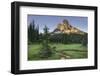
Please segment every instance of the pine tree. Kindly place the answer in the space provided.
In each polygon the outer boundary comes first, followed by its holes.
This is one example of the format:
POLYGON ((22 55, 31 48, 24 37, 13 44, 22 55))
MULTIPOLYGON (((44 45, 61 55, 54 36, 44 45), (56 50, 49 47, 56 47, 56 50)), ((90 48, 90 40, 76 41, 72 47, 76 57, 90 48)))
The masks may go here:
POLYGON ((32 43, 35 41, 36 41, 36 36, 35 38, 36 33, 34 19, 32 23, 30 23, 30 25, 28 27, 28 41, 32 43))
POLYGON ((28 28, 28 38, 29 42, 32 42, 32 30, 33 32, 32 28, 32 24, 30 24, 28 28))
POLYGON ((39 40, 39 25, 37 25, 36 30, 35 28, 36 34, 35 35, 37 43, 39 40))
POLYGON ((87 46, 88 42, 88 34, 84 34, 82 41, 82 45, 85 46, 87 46))
POLYGON ((33 42, 35 41, 35 33, 36 35, 35 27, 35 23, 33 19, 32 26, 32 37, 31 35, 32 39, 32 43, 33 42))
POLYGON ((40 54, 40 57, 45 59, 46 58, 50 57, 52 55, 52 51, 50 46, 49 45, 49 31, 47 30, 49 30, 47 26, 45 26, 44 29, 43 39, 42 42, 42 46, 40 54))

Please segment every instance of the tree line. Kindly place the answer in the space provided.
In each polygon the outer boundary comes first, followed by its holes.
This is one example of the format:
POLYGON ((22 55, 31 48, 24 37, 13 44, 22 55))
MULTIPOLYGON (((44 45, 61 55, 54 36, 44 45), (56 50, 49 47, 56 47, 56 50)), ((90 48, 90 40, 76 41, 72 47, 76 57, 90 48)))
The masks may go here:
POLYGON ((46 40, 48 36, 49 42, 56 43, 70 44, 71 43, 80 43, 85 46, 87 45, 88 39, 87 40, 88 36, 87 38, 88 34, 87 33, 83 34, 66 34, 62 33, 56 34, 54 32, 53 36, 48 30, 50 29, 45 25, 45 26, 43 30, 44 30, 44 33, 39 33, 39 25, 37 25, 37 28, 34 21, 34 19, 32 23, 30 23, 30 25, 28 27, 28 43, 32 43, 43 42, 43 40, 46 40), (47 33, 47 35, 44 34, 47 33))
POLYGON ((68 34, 60 33, 58 34, 54 34, 50 36, 50 40, 51 42, 60 43, 66 44, 77 43, 82 43, 83 45, 87 45, 87 41, 88 41, 87 37, 87 33, 85 34, 68 34))

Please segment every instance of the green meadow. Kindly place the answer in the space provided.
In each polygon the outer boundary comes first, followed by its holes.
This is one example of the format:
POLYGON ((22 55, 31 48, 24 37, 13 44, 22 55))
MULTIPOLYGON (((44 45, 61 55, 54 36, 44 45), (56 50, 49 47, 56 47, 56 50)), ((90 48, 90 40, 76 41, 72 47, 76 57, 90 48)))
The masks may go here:
MULTIPOLYGON (((57 47, 55 49, 57 50, 52 50, 52 56, 51 56, 47 58, 46 59, 46 60, 59 59, 76 59, 87 58, 87 53, 88 55, 87 50, 87 46, 82 46, 82 44, 65 44, 57 43, 59 44, 55 43, 52 43, 48 45, 52 48, 55 47, 57 47)), ((42 60, 40 59, 44 60, 40 57, 39 56, 39 52, 41 52, 41 50, 40 50, 42 46, 41 44, 37 43, 36 44, 32 44, 28 45, 28 60, 42 60)))

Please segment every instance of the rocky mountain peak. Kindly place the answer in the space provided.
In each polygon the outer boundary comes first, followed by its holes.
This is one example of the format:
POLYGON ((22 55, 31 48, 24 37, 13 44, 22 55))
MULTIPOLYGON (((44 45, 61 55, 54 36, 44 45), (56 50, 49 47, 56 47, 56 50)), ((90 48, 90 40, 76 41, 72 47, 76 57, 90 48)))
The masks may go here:
POLYGON ((57 26, 57 28, 52 32, 56 33, 60 33, 71 34, 71 33, 78 34, 82 34, 86 33, 82 31, 75 27, 71 25, 70 24, 68 20, 64 19, 61 24, 60 22, 57 26))

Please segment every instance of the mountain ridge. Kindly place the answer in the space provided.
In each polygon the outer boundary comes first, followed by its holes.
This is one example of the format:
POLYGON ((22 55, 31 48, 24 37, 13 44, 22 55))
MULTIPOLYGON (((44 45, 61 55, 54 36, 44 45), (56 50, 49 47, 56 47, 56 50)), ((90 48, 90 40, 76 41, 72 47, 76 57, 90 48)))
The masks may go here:
POLYGON ((64 19, 63 22, 58 24, 56 28, 57 29, 53 29, 55 30, 51 33, 58 33, 71 34, 83 34, 87 33, 71 25, 70 24, 68 20, 66 19, 64 19))

